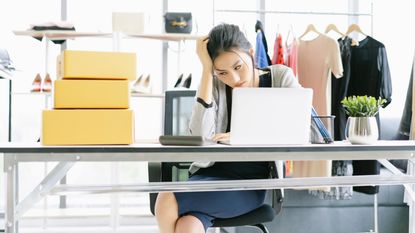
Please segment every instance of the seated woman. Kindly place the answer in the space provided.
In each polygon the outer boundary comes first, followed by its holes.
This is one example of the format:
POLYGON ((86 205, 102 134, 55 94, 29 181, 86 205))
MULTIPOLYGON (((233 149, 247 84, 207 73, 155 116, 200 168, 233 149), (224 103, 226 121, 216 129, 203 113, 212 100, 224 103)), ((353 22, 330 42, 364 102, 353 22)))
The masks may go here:
MULTIPOLYGON (((248 40, 236 25, 222 24, 213 28, 208 35, 197 40, 197 53, 203 67, 202 77, 197 95, 197 101, 193 110, 190 125, 191 135, 200 135, 217 141, 229 139, 231 108, 232 88, 269 87, 280 87, 301 88, 291 69, 282 65, 273 65, 261 70, 256 68, 254 60, 254 51, 248 40)), ((249 212, 264 204, 266 190, 251 190, 247 191, 221 191, 213 192, 159 193, 155 208, 156 219, 161 233, 203 233, 210 227, 217 218, 232 218, 249 212)), ((270 162, 210 162, 206 163, 193 163, 190 169, 190 181, 246 179, 265 179, 270 177, 270 162)))

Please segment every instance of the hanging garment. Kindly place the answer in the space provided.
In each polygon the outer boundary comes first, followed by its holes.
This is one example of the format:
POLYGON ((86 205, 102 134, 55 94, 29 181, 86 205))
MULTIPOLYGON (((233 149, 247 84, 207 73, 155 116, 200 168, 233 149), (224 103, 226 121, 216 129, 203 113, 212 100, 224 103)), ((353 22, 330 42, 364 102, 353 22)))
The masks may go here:
POLYGON ((285 64, 286 66, 290 67, 293 71, 295 76, 297 76, 297 61, 298 47, 298 43, 299 45, 298 39, 294 38, 290 44, 286 41, 284 50, 285 64))
POLYGON ((298 53, 297 62, 298 60, 298 76, 300 84, 304 87, 313 89, 313 105, 319 115, 328 115, 329 111, 328 112, 327 98, 328 100, 327 91, 328 79, 332 73, 338 78, 342 77, 343 69, 340 54, 339 46, 337 41, 325 35, 321 34, 318 37, 312 40, 308 41, 299 40, 298 53))
POLYGON ((343 74, 342 78, 338 79, 332 73, 331 84, 331 115, 335 115, 334 122, 334 137, 336 141, 340 141, 345 139, 345 129, 347 121, 347 116, 344 108, 340 102, 346 97, 350 78, 350 66, 351 50, 352 38, 348 37, 342 38, 338 39, 339 48, 340 50, 343 69, 343 74))
POLYGON ((413 106, 413 81, 415 74, 414 70, 415 68, 415 55, 414 58, 412 66, 411 73, 408 86, 406 98, 404 107, 400 122, 399 129, 399 134, 403 137, 410 137, 411 129, 412 112, 414 111, 413 106))
MULTIPOLYGON (((383 107, 386 107, 391 101, 392 88, 390 71, 385 47, 382 43, 368 36, 366 38, 359 42, 359 45, 351 47, 350 71, 350 79, 347 94, 347 96, 358 95, 363 95, 372 96, 376 98, 382 97, 386 102, 383 107)), ((354 175, 370 175, 379 174, 380 170, 380 165, 377 161, 367 160, 361 160, 357 161, 353 161, 353 171, 354 175)), ((368 194, 373 194, 378 193, 379 187, 377 186, 363 186, 361 187, 354 187, 354 190, 360 192, 368 194)), ((379 125, 379 113, 377 116, 378 127, 379 125)))
POLYGON ((258 31, 257 33, 256 42, 255 59, 257 68, 265 68, 269 66, 269 64, 267 60, 267 55, 264 47, 262 38, 263 38, 261 31, 258 31))
MULTIPOLYGON (((338 39, 339 47, 341 55, 342 63, 344 69, 342 78, 338 79, 332 74, 331 81, 332 89, 331 87, 332 105, 332 115, 334 115, 334 128, 335 140, 344 140, 344 131, 347 119, 343 106, 341 104, 341 100, 346 96, 348 83, 350 78, 350 52, 352 40, 350 37, 346 37, 338 39)), ((317 196, 321 199, 330 199, 343 200, 352 198, 353 190, 352 186, 347 186, 343 187, 331 187, 330 192, 310 190, 310 194, 317 196)), ((352 176, 353 174, 352 160, 340 161, 334 160, 336 161, 332 161, 332 176, 352 176)))
MULTIPOLYGON (((341 62, 339 47, 338 42, 327 36, 320 34, 318 37, 310 41, 305 41, 299 40, 297 62, 298 60, 298 76, 300 84, 304 87, 313 89, 313 105, 319 115, 327 115, 327 100, 326 92, 328 79, 331 72, 337 77, 341 77, 343 70, 341 62)), ((331 176, 332 161, 327 161, 294 161, 293 176, 296 177, 327 177, 331 176)), ((322 188, 323 191, 329 192, 331 188, 322 188)))
MULTIPOLYGON (((353 190, 352 186, 345 186, 339 187, 335 186, 337 187, 331 187, 329 191, 315 190, 309 190, 309 193, 320 198, 321 199, 325 199, 346 200, 351 199, 353 194, 353 190)), ((349 161, 332 161, 332 171, 331 175, 334 176, 352 176, 353 174, 353 170, 352 161, 348 160, 349 161)))
POLYGON ((284 57, 284 51, 282 41, 282 36, 279 32, 275 40, 274 47, 274 52, 272 60, 272 64, 285 64, 284 57))
POLYGON ((271 65, 271 60, 268 54, 268 50, 267 41, 265 36, 264 29, 262 24, 258 19, 255 25, 255 32, 257 33, 256 42, 256 56, 257 67, 260 68, 264 68, 270 65, 271 65))

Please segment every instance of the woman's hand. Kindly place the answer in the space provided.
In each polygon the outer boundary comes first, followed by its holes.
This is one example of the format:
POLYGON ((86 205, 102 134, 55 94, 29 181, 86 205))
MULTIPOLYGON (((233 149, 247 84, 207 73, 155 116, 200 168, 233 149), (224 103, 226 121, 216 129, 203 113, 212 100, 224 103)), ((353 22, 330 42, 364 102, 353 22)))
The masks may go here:
POLYGON ((230 137, 230 133, 228 132, 229 133, 225 133, 215 134, 212 138, 213 141, 229 141, 230 137))
POLYGON ((204 70, 207 71, 211 72, 213 68, 213 63, 208 53, 207 46, 208 40, 209 42, 208 36, 204 36, 197 39, 196 50, 196 52, 202 64, 204 70))

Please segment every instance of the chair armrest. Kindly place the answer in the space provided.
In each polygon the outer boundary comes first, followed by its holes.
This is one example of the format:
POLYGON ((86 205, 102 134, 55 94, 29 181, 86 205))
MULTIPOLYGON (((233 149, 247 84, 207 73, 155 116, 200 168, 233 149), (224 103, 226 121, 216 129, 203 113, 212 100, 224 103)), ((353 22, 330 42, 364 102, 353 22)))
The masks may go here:
MULTIPOLYGON (((161 166, 162 168, 162 163, 158 162, 149 162, 148 165, 148 172, 149 182, 161 182, 162 172, 161 166)), ((155 203, 157 198, 157 194, 159 193, 149 193, 150 205, 150 210, 153 215, 154 215, 155 211, 154 212, 155 203)))
POLYGON ((163 165, 159 162, 149 162, 148 165, 148 172, 149 182, 160 182, 161 180, 162 175, 162 171, 161 166, 163 165))
POLYGON ((276 189, 272 190, 272 206, 275 211, 276 215, 277 215, 281 212, 283 204, 284 199, 282 193, 283 192, 279 189, 276 189))

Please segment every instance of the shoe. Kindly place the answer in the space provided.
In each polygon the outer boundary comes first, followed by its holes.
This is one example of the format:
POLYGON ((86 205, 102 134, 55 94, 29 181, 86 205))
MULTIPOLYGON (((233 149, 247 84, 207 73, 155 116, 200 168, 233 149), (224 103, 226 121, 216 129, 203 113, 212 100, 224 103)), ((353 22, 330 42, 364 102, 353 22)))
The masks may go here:
POLYGON ((174 86, 174 88, 176 88, 180 87, 181 82, 184 74, 182 74, 184 73, 180 74, 174 86))
POLYGON ((152 92, 152 88, 151 77, 152 76, 148 75, 141 85, 142 87, 141 93, 147 94, 151 94, 152 92))
POLYGON ((183 85, 181 85, 185 88, 189 89, 191 85, 192 78, 192 74, 188 74, 190 75, 183 81, 183 85))
POLYGON ((149 75, 144 79, 141 75, 140 78, 139 77, 140 81, 138 79, 137 81, 133 87, 132 92, 132 93, 149 94, 152 92, 151 80, 151 76, 149 75))
POLYGON ((40 92, 41 90, 41 84, 42 80, 40 74, 38 73, 32 83, 31 93, 32 92, 40 92))
POLYGON ((133 83, 131 89, 131 93, 139 93, 139 89, 142 81, 143 79, 143 75, 144 74, 140 75, 138 79, 133 83))
POLYGON ((42 91, 45 92, 51 92, 52 88, 52 81, 49 74, 47 73, 43 81, 42 87, 42 91))

